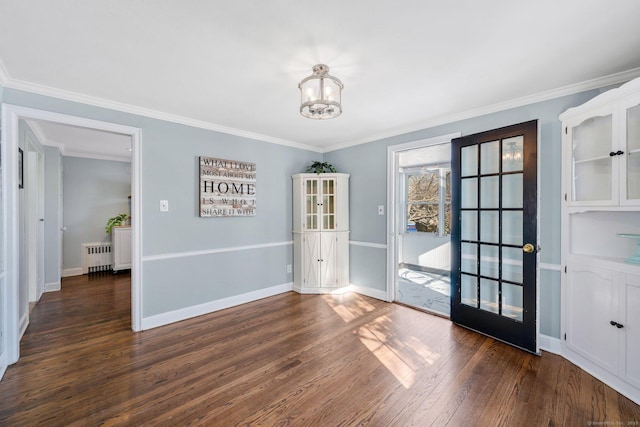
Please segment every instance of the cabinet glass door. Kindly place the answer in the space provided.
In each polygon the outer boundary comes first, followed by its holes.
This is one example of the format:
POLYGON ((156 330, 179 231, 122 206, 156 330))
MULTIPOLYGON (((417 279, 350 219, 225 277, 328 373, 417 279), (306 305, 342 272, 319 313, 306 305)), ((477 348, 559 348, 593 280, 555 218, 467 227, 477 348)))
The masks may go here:
POLYGON ((305 229, 310 230, 318 230, 319 225, 318 216, 318 180, 316 179, 305 180, 305 229))
POLYGON ((626 114, 627 129, 626 130, 627 139, 626 144, 626 171, 626 200, 640 200, 640 105, 635 106, 627 109, 626 114))
POLYGON ((332 179, 322 179, 322 200, 321 204, 322 220, 322 230, 335 230, 335 181, 332 179))
POLYGON ((592 117, 572 128, 572 164, 571 201, 577 202, 590 201, 613 201, 613 175, 612 136, 612 114, 604 116, 592 117))

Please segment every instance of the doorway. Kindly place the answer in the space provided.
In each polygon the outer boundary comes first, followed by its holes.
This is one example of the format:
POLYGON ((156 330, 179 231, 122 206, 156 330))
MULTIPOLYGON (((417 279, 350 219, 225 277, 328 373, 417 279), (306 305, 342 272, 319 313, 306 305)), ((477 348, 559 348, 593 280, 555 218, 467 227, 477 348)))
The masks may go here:
POLYGON ((127 126, 6 104, 2 104, 3 137, 2 152, 2 169, 4 181, 2 208, 5 216, 3 239, 4 248, 5 284, 0 290, 0 299, 4 316, 4 330, 2 346, 2 365, 15 363, 19 357, 19 346, 21 335, 20 320, 28 309, 27 298, 22 297, 19 285, 19 265, 24 256, 19 253, 19 213, 17 209, 19 196, 18 191, 18 163, 13 160, 18 158, 19 132, 19 120, 41 120, 85 128, 127 135, 131 138, 132 162, 131 184, 132 238, 131 312, 131 328, 135 331, 141 330, 142 311, 141 288, 141 212, 140 208, 141 170, 140 165, 141 143, 141 129, 127 126))
POLYGON ((438 315, 448 317, 450 312, 450 216, 451 208, 450 175, 450 141, 461 135, 457 133, 388 147, 388 198, 390 206, 388 218, 387 271, 387 299, 438 315))

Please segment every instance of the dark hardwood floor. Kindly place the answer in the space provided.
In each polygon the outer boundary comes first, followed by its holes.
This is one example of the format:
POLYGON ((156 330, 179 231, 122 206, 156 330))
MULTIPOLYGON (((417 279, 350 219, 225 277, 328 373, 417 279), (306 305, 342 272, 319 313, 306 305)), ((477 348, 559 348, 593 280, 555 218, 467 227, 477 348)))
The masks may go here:
POLYGON ((301 295, 291 292, 141 333, 130 332, 130 277, 126 274, 64 278, 62 292, 47 293, 32 311, 30 325, 22 341, 20 362, 9 367, 0 385, 0 426, 188 425, 335 426, 367 425, 376 426, 538 426, 639 425, 640 407, 562 358, 548 353, 534 356, 451 324, 447 319, 354 294, 335 296, 301 295))

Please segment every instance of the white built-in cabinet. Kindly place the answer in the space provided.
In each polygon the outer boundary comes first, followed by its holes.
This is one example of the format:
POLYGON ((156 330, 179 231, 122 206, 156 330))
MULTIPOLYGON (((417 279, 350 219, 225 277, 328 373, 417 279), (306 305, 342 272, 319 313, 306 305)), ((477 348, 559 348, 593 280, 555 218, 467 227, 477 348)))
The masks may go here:
POLYGON ((112 236, 113 271, 115 272, 126 269, 130 269, 132 264, 132 247, 131 226, 117 226, 112 228, 112 236))
POLYGON ((293 175, 293 229, 294 251, 294 290, 303 293, 325 293, 347 285, 349 281, 349 175, 341 173, 328 173, 324 174, 303 173, 293 175))
POLYGON ((582 105, 568 110, 561 115, 563 138, 562 174, 563 186, 562 221, 562 337, 563 354, 569 359, 636 402, 640 404, 640 264, 629 260, 636 253, 638 240, 629 236, 640 235, 640 78, 604 93, 582 105))

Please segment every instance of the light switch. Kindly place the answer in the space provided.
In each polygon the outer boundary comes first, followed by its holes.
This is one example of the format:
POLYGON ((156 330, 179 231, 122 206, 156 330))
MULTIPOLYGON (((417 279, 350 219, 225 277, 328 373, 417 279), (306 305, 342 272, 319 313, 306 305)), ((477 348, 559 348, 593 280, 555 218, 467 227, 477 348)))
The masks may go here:
POLYGON ((384 215, 384 205, 378 205, 378 215, 384 215))
POLYGON ((167 212, 169 211, 169 207, 168 200, 160 200, 160 211, 163 212, 167 212))

